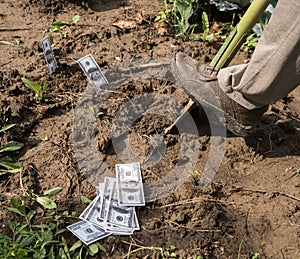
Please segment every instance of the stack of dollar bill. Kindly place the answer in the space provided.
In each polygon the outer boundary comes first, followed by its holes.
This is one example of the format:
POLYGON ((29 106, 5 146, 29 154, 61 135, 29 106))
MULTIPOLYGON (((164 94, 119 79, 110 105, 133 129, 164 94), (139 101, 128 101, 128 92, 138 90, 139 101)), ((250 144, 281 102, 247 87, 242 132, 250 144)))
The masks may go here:
POLYGON ((98 240, 113 234, 120 235, 130 235, 136 230, 140 229, 136 212, 134 207, 145 205, 145 201, 140 163, 131 163, 129 164, 116 164, 116 178, 106 177, 103 183, 99 183, 99 186, 96 187, 97 195, 93 201, 89 205, 80 215, 81 221, 67 227, 70 231, 86 244, 88 245, 98 240))

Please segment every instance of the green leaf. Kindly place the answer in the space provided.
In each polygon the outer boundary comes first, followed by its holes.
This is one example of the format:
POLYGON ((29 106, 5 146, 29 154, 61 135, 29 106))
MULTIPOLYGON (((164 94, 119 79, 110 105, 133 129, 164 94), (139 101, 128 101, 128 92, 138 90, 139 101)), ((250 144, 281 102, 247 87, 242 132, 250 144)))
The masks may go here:
POLYGON ((18 201, 16 199, 12 198, 10 200, 10 204, 15 207, 19 207, 20 205, 18 201))
POLYGON ((257 259, 258 258, 260 254, 257 252, 256 252, 252 255, 251 259, 257 259))
POLYGON ((65 230, 67 229, 61 229, 56 232, 54 233, 57 235, 59 235, 67 231, 65 230))
POLYGON ((71 248, 68 250, 71 252, 82 246, 82 242, 83 241, 79 240, 77 242, 73 244, 71 248))
POLYGON ((204 11, 202 13, 202 28, 204 32, 204 34, 207 34, 209 31, 209 22, 207 13, 204 11))
POLYGON ((37 197, 36 200, 39 204, 41 204, 44 208, 49 209, 53 209, 57 208, 57 207, 56 203, 49 198, 47 197, 37 197))
POLYGON ((99 248, 101 251, 106 252, 107 252, 106 248, 98 242, 96 244, 99 248))
POLYGON ((170 248, 171 251, 176 250, 176 246, 175 245, 171 245, 170 248))
POLYGON ((65 253, 63 249, 64 248, 59 248, 59 254, 58 252, 59 258, 63 259, 67 258, 65 253))
POLYGON ((25 78, 21 78, 22 81, 25 85, 27 87, 30 89, 35 91, 34 84, 34 83, 29 80, 25 78))
POLYGON ((9 141, 9 142, 3 145, 0 149, 0 153, 4 152, 13 151, 21 149, 24 145, 21 143, 14 141, 9 141))
POLYGON ((99 250, 97 245, 95 244, 91 244, 90 246, 89 244, 88 250, 89 248, 89 253, 92 257, 93 256, 97 254, 99 250))
POLYGON ((92 201, 88 198, 85 196, 81 196, 81 202, 84 204, 90 204, 92 201))
POLYGON ((32 210, 31 209, 27 215, 28 220, 31 221, 31 220, 34 216, 36 213, 36 211, 32 210))
POLYGON ((59 22, 54 22, 50 25, 52 26, 59 27, 64 27, 64 26, 68 25, 68 23, 62 22, 57 21, 59 22))
POLYGON ((17 124, 10 124, 5 126, 1 128, 0 127, 0 132, 3 132, 15 126, 17 124))
POLYGON ((22 168, 19 166, 15 164, 3 161, 0 161, 0 167, 1 167, 5 168, 3 169, 0 168, 0 175, 4 174, 5 173, 15 173, 20 172, 22 168))
POLYGON ((43 194, 46 195, 50 195, 48 196, 54 195, 61 191, 63 188, 61 187, 57 187, 46 191, 45 190, 43 194))
POLYGON ((72 23, 75 24, 80 21, 81 16, 79 15, 75 15, 72 19, 72 23))
POLYGON ((8 210, 12 212, 16 213, 22 216, 24 216, 24 215, 20 210, 16 208, 8 207, 8 210))

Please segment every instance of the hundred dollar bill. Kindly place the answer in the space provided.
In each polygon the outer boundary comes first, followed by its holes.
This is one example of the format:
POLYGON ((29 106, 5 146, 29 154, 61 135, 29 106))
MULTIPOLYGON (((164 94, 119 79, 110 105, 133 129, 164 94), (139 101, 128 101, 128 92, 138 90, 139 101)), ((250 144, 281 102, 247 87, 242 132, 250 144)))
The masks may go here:
POLYGON ((134 210, 133 225, 133 230, 140 230, 140 228, 137 215, 135 210, 134 210))
POLYGON ((52 75, 55 71, 57 67, 57 64, 55 59, 53 53, 51 46, 50 38, 48 37, 47 37, 43 39, 41 43, 42 43, 43 50, 47 64, 49 69, 50 75, 52 75))
POLYGON ((103 200, 103 196, 101 195, 99 196, 97 196, 95 201, 87 214, 84 219, 89 222, 94 224, 104 229, 106 228, 106 224, 103 218, 100 217, 100 212, 103 200))
POLYGON ((141 206, 145 205, 144 191, 143 187, 142 176, 140 168, 140 163, 131 163, 127 164, 116 164, 116 169, 117 189, 118 201, 119 205, 126 206, 141 206))
POLYGON ((77 61, 77 62, 94 87, 96 91, 97 95, 101 89, 101 85, 108 84, 108 82, 106 78, 103 74, 100 68, 94 59, 91 54, 88 55, 78 60, 77 61))
POLYGON ((103 195, 104 189, 104 182, 102 183, 98 183, 100 184, 96 187, 96 191, 97 195, 103 195))
POLYGON ((84 211, 80 214, 79 218, 84 219, 85 219, 90 212, 95 203, 95 201, 96 201, 98 197, 97 197, 87 206, 89 207, 86 207, 84 211))
POLYGON ((103 194, 101 206, 100 211, 100 217, 102 220, 106 220, 107 214, 109 208, 111 197, 113 191, 115 180, 115 178, 107 177, 105 177, 104 184, 103 194))
POLYGON ((133 219, 131 227, 122 227, 108 223, 107 222, 105 230, 111 232, 113 232, 115 234, 126 234, 131 233, 131 234, 135 231, 140 229, 137 216, 135 210, 134 211, 133 219))
POLYGON ((107 232, 106 232, 101 228, 90 223, 86 221, 82 221, 76 223, 69 226, 67 226, 67 229, 73 233, 76 236, 84 243, 88 245, 99 240, 108 236, 112 234, 107 232))
POLYGON ((129 228, 133 229, 134 214, 135 210, 134 207, 125 206, 119 205, 117 192, 116 183, 115 181, 114 183, 109 202, 109 207, 107 211, 106 218, 106 223, 122 227, 129 228))

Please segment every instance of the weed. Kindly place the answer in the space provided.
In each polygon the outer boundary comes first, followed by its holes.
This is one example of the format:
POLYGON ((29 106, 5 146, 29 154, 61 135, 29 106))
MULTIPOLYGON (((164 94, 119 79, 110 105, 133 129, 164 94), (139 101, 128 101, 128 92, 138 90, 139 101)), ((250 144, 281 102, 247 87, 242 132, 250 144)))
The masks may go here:
POLYGON ((98 242, 91 245, 87 246, 80 241, 75 242, 70 248, 65 238, 61 235, 66 231, 65 224, 65 218, 71 217, 68 211, 64 211, 61 215, 56 211, 57 205, 50 197, 61 191, 62 187, 58 187, 46 191, 39 195, 35 194, 32 190, 25 191, 22 197, 18 200, 14 198, 10 199, 10 206, 8 210, 20 216, 17 220, 11 220, 7 222, 8 233, 0 233, 0 258, 15 258, 19 259, 28 258, 64 258, 69 259, 86 258, 88 255, 93 256, 101 251, 106 252, 106 249, 98 242), (36 210, 32 209, 36 203, 42 206, 36 210))
MULTIPOLYGON (((22 148, 23 146, 23 144, 15 141, 10 141, 1 146, 0 147, 0 175, 2 175, 6 173, 14 173, 19 172, 21 171, 21 167, 13 163, 12 164, 12 160, 7 154, 7 152, 11 152, 16 151, 22 148)), ((0 128, 0 133, 1 133, 15 126, 15 124, 10 124, 0 128)))
POLYGON ((177 250, 176 246, 172 245, 170 247, 165 249, 164 254, 165 258, 175 258, 177 257, 176 252, 176 248, 177 250))
POLYGON ((92 201, 88 198, 85 196, 81 196, 81 200, 82 204, 90 204, 92 201))
POLYGON ((196 170, 189 170, 189 174, 194 177, 198 177, 202 175, 196 170))
POLYGON ((259 257, 259 253, 258 252, 254 252, 251 257, 251 259, 257 259, 259 257))
POLYGON ((75 15, 70 23, 57 21, 52 23, 49 29, 45 29, 43 33, 45 33, 44 34, 49 32, 50 33, 50 37, 52 36, 51 33, 57 33, 61 35, 61 37, 66 38, 68 34, 66 30, 65 29, 70 26, 73 25, 74 25, 79 22, 81 17, 79 15, 75 15))
POLYGON ((244 44, 243 45, 243 51, 244 51, 249 54, 254 52, 254 50, 258 42, 258 38, 255 33, 248 35, 244 44))
POLYGON ((45 96, 45 94, 47 86, 47 81, 45 78, 42 85, 36 82, 34 83, 29 80, 25 78, 21 78, 22 81, 25 85, 27 87, 35 92, 35 94, 34 99, 36 103, 40 103, 47 100, 45 96))
MULTIPOLYGON (((240 259, 241 257, 241 251, 243 243, 243 241, 242 239, 239 245, 238 251, 238 255, 237 258, 240 259)), ((254 252, 254 254, 253 252, 250 258, 253 259, 257 259, 259 257, 259 253, 258 252, 254 252)))
POLYGON ((8 121, 8 118, 6 114, 4 113, 6 112, 0 111, 0 125, 6 125, 8 121))
POLYGON ((100 116, 104 115, 104 112, 100 111, 96 112, 94 108, 91 106, 89 106, 89 108, 92 112, 94 114, 95 118, 99 118, 100 116))
POLYGON ((198 25, 198 18, 202 11, 204 7, 208 2, 207 0, 164 0, 165 6, 165 10, 160 12, 158 16, 156 17, 155 21, 160 21, 165 22, 173 26, 176 30, 177 35, 184 38, 188 38, 190 34, 193 34, 195 29, 198 25))
POLYGON ((214 37, 220 34, 220 32, 216 33, 213 33, 209 34, 210 27, 209 26, 209 21, 207 13, 204 10, 202 13, 202 28, 203 32, 202 34, 198 34, 194 36, 194 38, 195 40, 210 41, 214 39, 214 37))

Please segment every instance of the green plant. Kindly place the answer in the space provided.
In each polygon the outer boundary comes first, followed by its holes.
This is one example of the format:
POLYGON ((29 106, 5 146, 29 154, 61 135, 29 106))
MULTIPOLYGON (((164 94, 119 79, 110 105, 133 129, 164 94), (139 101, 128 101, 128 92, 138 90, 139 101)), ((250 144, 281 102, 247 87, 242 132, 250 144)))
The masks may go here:
POLYGON ((91 200, 85 196, 83 196, 82 194, 81 199, 82 204, 89 204, 93 201, 91 200))
POLYGON ((89 253, 91 257, 101 251, 107 251, 100 243, 95 243, 89 246, 87 246, 80 241, 75 242, 70 248, 62 233, 66 232, 65 223, 65 218, 71 217, 68 211, 64 211, 61 215, 57 211, 57 204, 49 197, 59 192, 63 189, 58 187, 46 191, 39 195, 35 194, 32 190, 26 191, 20 199, 10 198, 10 206, 8 210, 18 215, 17 220, 11 220, 7 221, 8 233, 0 233, 0 258, 14 258, 18 259, 29 258, 51 258, 49 259, 60 258, 73 259, 86 258, 89 253), (41 205, 41 208, 36 208, 36 204, 41 205))
POLYGON ((48 33, 46 32, 53 33, 58 33, 64 38, 66 38, 68 33, 66 33, 68 32, 64 29, 79 22, 81 17, 79 15, 75 15, 70 23, 57 21, 52 23, 49 29, 44 30, 44 33, 48 33))
POLYGON ((100 111, 96 112, 94 108, 91 106, 89 106, 89 108, 92 112, 94 114, 95 118, 98 118, 102 116, 103 114, 104 116, 104 112, 100 111))
POLYGON ((177 257, 176 252, 176 248, 177 250, 176 246, 172 245, 170 247, 165 249, 163 255, 164 253, 165 258, 175 258, 177 257))
POLYGON ((258 252, 254 252, 251 257, 251 259, 257 259, 259 257, 259 253, 258 252))
POLYGON ((45 78, 44 80, 42 85, 41 85, 37 82, 34 83, 29 80, 25 78, 21 78, 22 82, 24 83, 26 87, 34 91, 35 93, 34 99, 36 103, 40 103, 47 100, 45 96, 45 94, 47 86, 47 81, 45 78))
POLYGON ((194 177, 198 177, 202 175, 196 170, 189 170, 189 174, 194 177))
POLYGON ((8 121, 8 118, 6 114, 4 113, 6 112, 0 111, 0 125, 6 125, 8 121))
POLYGON ((160 12, 158 16, 156 17, 155 21, 160 21, 165 22, 173 26, 176 30, 177 36, 187 38, 191 34, 193 34, 195 29, 198 25, 198 19, 203 11, 205 5, 209 2, 206 0, 164 0, 165 6, 165 10, 160 12))
POLYGON ((255 29, 255 33, 249 34, 246 39, 246 40, 243 45, 243 48, 242 48, 245 52, 249 54, 254 52, 254 50, 257 44, 261 33, 266 27, 269 21, 269 19, 267 18, 263 20, 261 18, 260 22, 254 27, 256 27, 259 29, 255 29))
POLYGON ((246 51, 244 52, 251 54, 249 53, 253 53, 256 46, 258 42, 258 38, 255 33, 248 35, 244 44, 243 45, 243 51, 246 51))
MULTIPOLYGON (((6 173, 14 173, 19 172, 21 171, 21 167, 13 163, 12 164, 12 160, 7 154, 7 152, 12 152, 21 149, 23 146, 23 144, 15 141, 10 141, 4 144, 5 145, 0 146, 0 175, 2 175, 6 173)), ((15 126, 15 124, 10 124, 0 128, 0 133, 1 133, 15 126)))
POLYGON ((198 34, 194 36, 194 38, 195 40, 210 41, 214 39, 214 37, 220 34, 220 32, 216 33, 213 33, 209 34, 210 27, 209 26, 209 21, 207 13, 204 10, 202 13, 202 28, 203 32, 202 34, 198 34))

